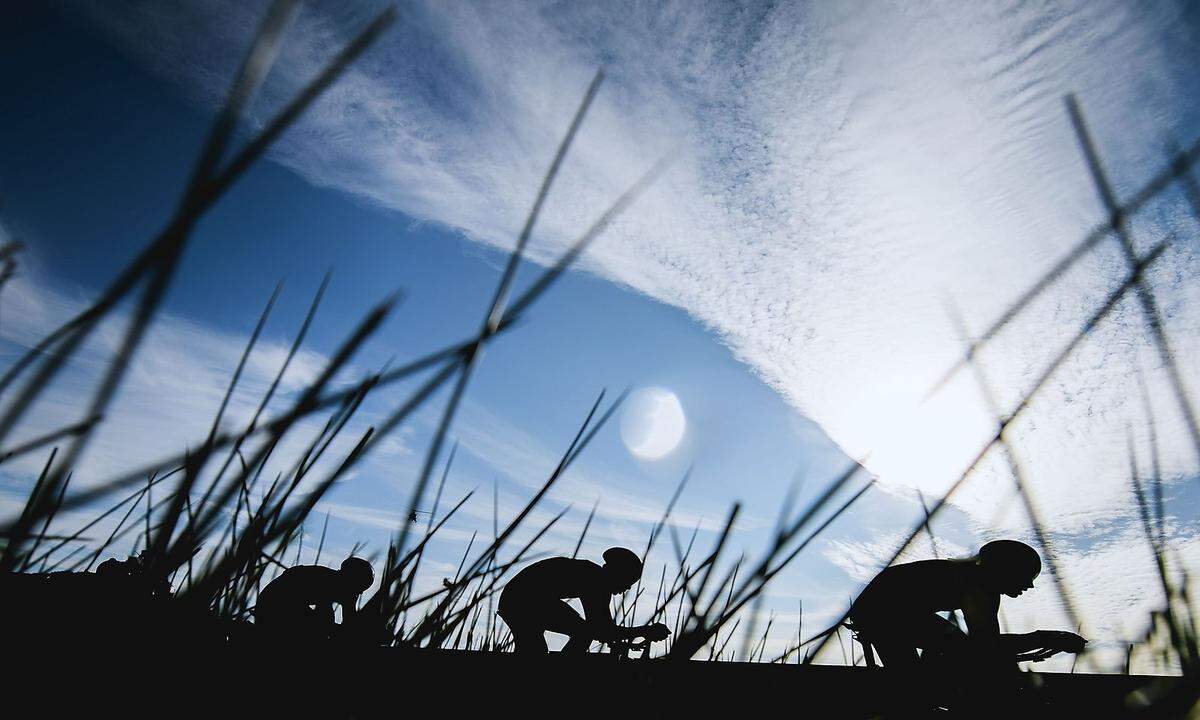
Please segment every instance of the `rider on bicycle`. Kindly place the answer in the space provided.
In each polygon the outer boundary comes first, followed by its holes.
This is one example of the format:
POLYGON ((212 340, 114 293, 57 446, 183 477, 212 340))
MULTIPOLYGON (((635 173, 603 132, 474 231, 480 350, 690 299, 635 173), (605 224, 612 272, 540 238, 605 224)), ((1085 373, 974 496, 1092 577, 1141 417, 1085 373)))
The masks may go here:
POLYGON ((501 595, 498 613, 512 631, 516 652, 523 654, 546 654, 548 649, 544 635, 547 631, 566 635, 570 638, 562 652, 586 653, 594 640, 609 643, 641 637, 651 640, 664 640, 670 631, 660 623, 635 627, 616 626, 609 609, 610 597, 626 591, 638 581, 642 572, 642 561, 629 549, 616 547, 603 552, 604 566, 587 560, 562 557, 545 559, 526 567, 507 584, 501 595), (584 608, 583 618, 565 600, 578 597, 584 608))
POLYGON ((923 660, 939 657, 957 671, 1015 668, 1016 661, 1043 659, 1058 652, 1080 653, 1087 641, 1073 632, 1041 630, 1024 634, 1001 634, 997 617, 1002 594, 1014 598, 1031 588, 1041 569, 1041 559, 1031 546, 1012 540, 998 540, 985 544, 976 556, 963 559, 925 560, 887 567, 872 580, 854 602, 849 616, 852 626, 873 645, 885 667, 899 668, 912 667, 918 662, 918 649, 924 650, 923 660), (961 609, 967 625, 967 633, 936 613, 961 609))

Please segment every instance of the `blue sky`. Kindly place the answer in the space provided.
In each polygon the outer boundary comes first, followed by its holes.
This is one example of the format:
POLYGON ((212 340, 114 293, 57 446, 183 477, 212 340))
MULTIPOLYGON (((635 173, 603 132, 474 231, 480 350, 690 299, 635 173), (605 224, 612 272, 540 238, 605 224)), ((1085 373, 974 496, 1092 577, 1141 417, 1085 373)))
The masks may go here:
MULTIPOLYGON (((785 403, 686 313, 587 274, 571 273, 524 325, 488 351, 471 385, 470 400, 483 415, 538 441, 551 454, 566 445, 597 393, 647 385, 671 388, 684 403, 689 429, 682 448, 660 462, 640 462, 628 454, 613 426, 589 451, 583 466, 642 502, 646 518, 657 516, 689 464, 699 468, 683 506, 712 526, 735 499, 747 502, 754 524, 762 526, 797 471, 805 468, 824 480, 849 462, 812 422, 785 403)), ((274 283, 286 278, 284 294, 266 335, 282 344, 289 340, 326 270, 333 279, 312 334, 312 349, 329 352, 367 308, 397 288, 405 294, 400 310, 362 360, 363 367, 411 358, 467 336, 477 328, 498 279, 503 255, 452 232, 311 184, 275 164, 262 162, 200 226, 164 311, 214 333, 211 343, 246 337, 274 283)), ((86 299, 123 266, 167 217, 206 127, 207 116, 82 28, 39 17, 55 24, 57 48, 40 41, 13 44, 20 59, 3 79, 25 109, 4 134, 6 228, 30 246, 22 261, 23 278, 61 295, 86 299)), ((335 494, 334 501, 400 514, 408 499, 402 490, 415 474, 417 456, 406 456, 400 468, 379 467, 335 494)), ((520 474, 467 451, 458 457, 459 486, 482 485, 476 504, 490 515, 491 481, 496 477, 513 503, 551 469, 544 463, 520 474)), ((182 426, 160 439, 159 456, 196 439, 182 426)), ((602 523, 606 508, 602 491, 577 497, 579 523, 599 496, 602 523)), ((404 443, 420 451, 430 426, 426 417, 404 443)), ((644 542, 645 527, 622 528, 633 542, 644 542)), ((115 436, 101 444, 121 446, 134 438, 115 436)), ((376 526, 367 531, 378 544, 384 537, 376 526)), ((157 455, 139 451, 133 455, 146 460, 157 455)), ((356 529, 345 527, 348 547, 356 529)), ((10 358, 20 347, 6 342, 10 358)), ((44 36, 22 33, 27 42, 44 36)))
MULTIPOLYGON (((607 6, 404 3, 397 26, 200 224, 143 363, 87 460, 96 474, 178 449, 200 435, 259 310, 277 281, 287 280, 255 381, 268 376, 326 270, 334 274, 302 365, 311 371, 371 304, 401 288, 404 304, 355 365, 360 374, 461 338, 476 329, 517 226, 591 73, 603 62, 609 74, 532 242, 535 261, 550 258, 663 151, 683 144, 679 164, 511 334, 486 352, 454 435, 464 444, 451 491, 482 491, 438 553, 452 563, 471 528, 490 529, 492 481, 510 511, 542 480, 600 388, 663 386, 679 395, 689 423, 683 447, 661 462, 639 462, 624 449, 614 426, 601 435, 551 504, 574 503, 574 528, 601 495, 595 553, 608 543, 642 537, 688 465, 696 468, 679 524, 716 523, 735 499, 747 503, 740 546, 756 551, 788 485, 800 476, 809 495, 856 456, 881 485, 778 583, 771 600, 786 615, 802 597, 814 622, 836 612, 919 513, 914 491, 936 495, 976 449, 990 422, 967 375, 928 404, 918 401, 960 348, 942 307, 949 296, 979 328, 1099 220, 1098 212, 1060 103, 1063 92, 1078 92, 1125 194, 1158 168, 1162 136, 1196 137, 1194 19, 1170 3, 1142 13, 1101 2, 1060 9, 1032 4, 973 11, 935 4, 907 10, 878 4, 857 15, 828 4, 607 6)), ((0 295, 0 351, 9 358, 58 316, 87 299, 155 233, 170 213, 219 97, 262 10, 253 4, 167 4, 25 10, 5 27, 0 148, 0 220, 6 233, 27 242, 20 281, 0 295)), ((1157 405, 1174 517, 1188 518, 1195 465, 1132 307, 1120 309, 1018 430, 1038 492, 1089 588, 1116 588, 1087 608, 1101 639, 1112 643, 1139 627, 1149 587, 1125 482, 1124 427, 1146 424, 1125 378, 1133 367, 1145 372, 1157 405)), ((1073 272, 984 358, 1007 405, 1122 272, 1111 247, 1073 272)), ((434 416, 426 413, 331 499, 342 548, 361 536, 380 547, 404 503, 434 416)), ((1172 231, 1182 238, 1154 277, 1180 357, 1195 358, 1196 233, 1175 198, 1165 198, 1137 219, 1141 248, 1172 231)), ((258 124, 376 5, 305 8, 247 124, 258 124)), ((965 552, 989 536, 1027 534, 1002 464, 994 461, 938 524, 947 552, 965 552)), ((61 418, 90 367, 85 357, 31 422, 30 432, 61 418)), ((1042 591, 1014 606, 1015 622, 1058 623, 1052 594, 1042 591)), ((1196 558, 1195 527, 1180 519, 1175 526, 1184 557, 1196 558)), ((16 492, 37 462, 3 476, 16 492)), ((365 411, 364 423, 397 397, 386 394, 365 411)))

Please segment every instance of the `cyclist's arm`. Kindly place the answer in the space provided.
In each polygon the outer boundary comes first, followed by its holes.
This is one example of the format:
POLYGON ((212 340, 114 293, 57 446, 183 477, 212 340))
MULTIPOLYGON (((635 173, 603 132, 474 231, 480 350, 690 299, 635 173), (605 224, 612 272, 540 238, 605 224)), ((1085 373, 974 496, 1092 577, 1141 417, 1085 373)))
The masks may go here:
POLYGON ((968 593, 963 604, 963 615, 966 622, 970 644, 980 659, 997 659, 1008 652, 1002 641, 999 629, 998 613, 999 607, 999 596, 981 592, 968 593))
POLYGON ((352 619, 357 611, 357 607, 358 595, 342 597, 338 602, 342 609, 342 618, 343 624, 352 619))
POLYGON ((608 642, 629 637, 630 629, 622 627, 616 625, 609 610, 609 594, 596 594, 580 598, 584 609, 585 619, 591 629, 594 638, 602 642, 608 642))

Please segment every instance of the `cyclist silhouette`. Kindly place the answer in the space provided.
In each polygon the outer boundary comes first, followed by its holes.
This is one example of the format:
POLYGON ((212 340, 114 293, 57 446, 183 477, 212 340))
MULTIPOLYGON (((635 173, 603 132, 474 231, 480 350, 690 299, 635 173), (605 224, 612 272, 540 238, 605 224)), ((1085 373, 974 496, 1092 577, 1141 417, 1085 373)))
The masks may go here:
POLYGON ((966 559, 926 560, 892 566, 883 570, 869 583, 852 605, 848 623, 867 645, 873 646, 885 667, 910 667, 938 659, 960 672, 983 667, 1013 669, 1017 661, 1040 660, 1060 652, 1080 653, 1087 641, 1073 632, 1040 630, 1023 634, 1003 634, 999 632, 998 612, 1002 594, 1014 598, 1031 588, 1041 569, 1041 559, 1031 546, 1012 540, 998 540, 984 544, 977 555, 966 559), (967 633, 936 613, 961 609, 967 626, 967 633))
POLYGON ((516 652, 520 654, 544 654, 548 652, 544 633, 551 632, 567 635, 569 639, 563 653, 586 653, 593 641, 610 642, 641 637, 651 640, 663 640, 670 632, 660 623, 635 627, 616 626, 609 609, 610 598, 629 589, 641 576, 642 564, 637 555, 628 549, 617 547, 604 551, 604 566, 585 560, 562 557, 545 559, 523 569, 504 588, 499 603, 498 614, 512 631, 516 652), (564 600, 578 597, 584 608, 583 618, 564 600))
POLYGON ((255 625, 269 633, 298 640, 328 638, 336 628, 333 604, 342 606, 343 624, 353 619, 358 597, 373 583, 374 575, 371 564, 361 558, 351 557, 343 561, 339 569, 315 565, 292 566, 274 579, 259 593, 254 611, 255 625))

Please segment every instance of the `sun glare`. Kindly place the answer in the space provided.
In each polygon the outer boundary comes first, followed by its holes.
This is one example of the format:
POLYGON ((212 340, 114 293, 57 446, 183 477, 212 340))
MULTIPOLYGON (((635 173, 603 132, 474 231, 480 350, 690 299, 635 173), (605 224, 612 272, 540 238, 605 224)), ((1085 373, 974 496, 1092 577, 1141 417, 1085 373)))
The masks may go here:
POLYGON ((990 420, 974 395, 959 388, 953 388, 922 402, 921 397, 874 397, 856 412, 853 424, 854 446, 867 449, 863 465, 882 482, 907 486, 932 495, 940 495, 962 472, 993 430, 994 420, 990 420))

